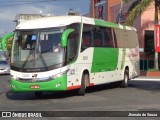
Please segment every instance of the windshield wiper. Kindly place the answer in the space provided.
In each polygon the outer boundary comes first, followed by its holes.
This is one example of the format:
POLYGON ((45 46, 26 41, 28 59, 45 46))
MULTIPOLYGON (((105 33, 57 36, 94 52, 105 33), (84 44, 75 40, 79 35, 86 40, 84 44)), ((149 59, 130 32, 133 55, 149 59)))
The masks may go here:
MULTIPOLYGON (((26 67, 27 62, 31 60, 28 59, 34 54, 31 52, 30 52, 23 64, 22 66, 22 70, 23 72, 25 65, 26 67)), ((48 70, 47 64, 46 63, 42 55, 40 53, 39 56, 42 62, 44 67, 45 67, 46 70, 48 70)), ((36 59, 34 57, 33 63, 34 61, 34 69, 35 67, 35 63, 36 59)), ((33 58, 33 57, 32 56, 32 58, 33 58)))
MULTIPOLYGON (((35 50, 36 51, 38 52, 34 52, 34 50, 33 51, 32 49, 24 62, 22 66, 22 70, 23 72, 24 68, 26 65, 28 61, 32 61, 32 59, 34 63, 33 67, 34 66, 35 69, 35 61, 36 63, 35 54, 34 56, 33 58, 33 53, 36 54, 38 54, 39 58, 41 59, 42 63, 46 70, 49 70, 45 61, 42 55, 39 51, 40 50, 35 50), (32 58, 31 59, 31 60, 28 59, 32 58)), ((38 60, 38 57, 37 58, 38 60)))
POLYGON ((48 70, 47 64, 46 63, 41 53, 40 52, 39 56, 46 70, 48 70))
POLYGON ((29 60, 29 58, 33 55, 33 51, 32 49, 29 53, 22 66, 22 72, 24 68, 29 60))

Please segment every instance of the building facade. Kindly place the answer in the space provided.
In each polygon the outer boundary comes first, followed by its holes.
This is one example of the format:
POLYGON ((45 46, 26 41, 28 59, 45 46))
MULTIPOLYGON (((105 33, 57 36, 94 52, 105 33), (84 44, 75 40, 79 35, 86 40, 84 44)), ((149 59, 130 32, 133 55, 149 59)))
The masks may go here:
POLYGON ((120 0, 91 0, 91 6, 90 11, 91 17, 96 18, 103 19, 108 21, 112 21, 112 15, 110 7, 116 5, 120 3, 120 0))

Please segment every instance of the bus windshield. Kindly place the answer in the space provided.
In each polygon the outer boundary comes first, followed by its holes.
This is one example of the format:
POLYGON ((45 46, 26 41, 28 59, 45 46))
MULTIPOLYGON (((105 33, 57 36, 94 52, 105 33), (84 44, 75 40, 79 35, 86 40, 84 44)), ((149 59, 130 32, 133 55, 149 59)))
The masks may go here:
POLYGON ((39 30, 31 30, 21 31, 19 30, 15 31, 14 41, 13 44, 12 51, 12 55, 11 68, 14 70, 28 72, 37 71, 44 71, 56 68, 62 66, 65 60, 64 59, 64 48, 61 47, 61 36, 64 30, 64 28, 53 28, 55 29, 39 30))

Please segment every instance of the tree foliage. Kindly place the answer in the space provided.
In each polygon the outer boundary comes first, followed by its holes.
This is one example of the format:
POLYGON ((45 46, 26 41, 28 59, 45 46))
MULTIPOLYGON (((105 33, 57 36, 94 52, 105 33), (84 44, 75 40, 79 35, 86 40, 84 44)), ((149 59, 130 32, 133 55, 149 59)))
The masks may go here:
MULTIPOLYGON (((136 17, 142 13, 144 11, 145 11, 146 8, 151 4, 153 0, 136 0, 136 2, 135 0, 129 9, 129 14, 127 18, 125 23, 128 25, 132 25, 132 24, 136 17)), ((129 2, 131 0, 122 0, 125 2, 129 2)))

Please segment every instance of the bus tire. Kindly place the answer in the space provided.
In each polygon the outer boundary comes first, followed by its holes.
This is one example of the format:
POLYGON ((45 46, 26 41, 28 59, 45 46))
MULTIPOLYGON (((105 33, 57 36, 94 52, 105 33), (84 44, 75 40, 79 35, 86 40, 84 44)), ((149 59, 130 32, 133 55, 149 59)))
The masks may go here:
POLYGON ((85 95, 85 91, 87 86, 87 83, 89 83, 89 76, 90 75, 86 74, 83 73, 81 82, 81 86, 79 90, 78 91, 78 95, 83 96, 85 95))
POLYGON ((124 78, 120 85, 121 87, 126 88, 128 86, 129 74, 128 70, 125 70, 124 74, 124 78))
POLYGON ((35 97, 37 98, 41 98, 42 96, 42 92, 35 92, 35 97))

